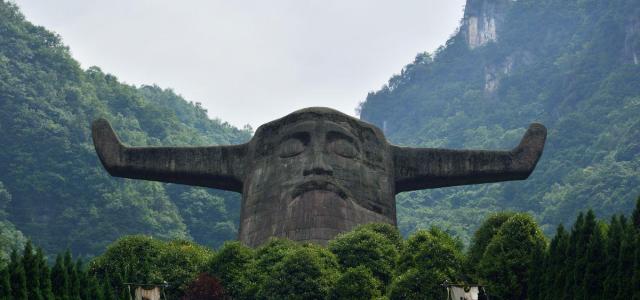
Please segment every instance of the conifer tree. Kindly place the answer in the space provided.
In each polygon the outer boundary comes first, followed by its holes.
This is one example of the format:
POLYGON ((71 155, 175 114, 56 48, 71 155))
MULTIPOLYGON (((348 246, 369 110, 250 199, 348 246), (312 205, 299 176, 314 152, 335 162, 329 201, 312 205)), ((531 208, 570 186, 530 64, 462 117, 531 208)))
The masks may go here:
POLYGON ((117 299, 115 291, 110 282, 112 281, 108 278, 104 278, 103 288, 104 294, 104 299, 107 300, 119 300, 117 299))
POLYGON ((631 285, 629 285, 633 288, 632 295, 633 293, 632 300, 640 300, 640 233, 636 234, 635 244, 634 267, 634 273, 632 279, 631 285))
POLYGON ((556 233, 549 246, 549 249, 547 257, 547 261, 544 274, 545 282, 542 295, 543 299, 562 299, 562 294, 561 292, 565 285, 566 279, 566 271, 564 267, 567 249, 569 242, 569 236, 561 223, 557 229, 556 233))
POLYGON ((25 270, 17 251, 14 249, 11 254, 10 258, 10 262, 8 267, 10 274, 10 282, 12 295, 11 299, 18 300, 28 300, 28 295, 27 286, 25 270))
POLYGON ((58 254, 53 268, 51 273, 51 278, 53 290, 56 299, 67 300, 69 299, 69 276, 65 267, 64 262, 62 256, 58 254))
MULTIPOLYGON (((11 299, 11 295, 10 274, 8 270, 8 267, 0 267, 0 300, 7 300, 11 299)), ((3 261, 0 261, 0 266, 2 266, 3 261)))
MULTIPOLYGON (((70 295, 71 299, 80 299, 81 295, 80 291, 81 289, 82 273, 82 262, 79 258, 74 264, 71 260, 70 267, 70 283, 71 281, 70 290, 70 295)), ((69 252, 69 256, 71 256, 70 254, 69 252)))
POLYGON ((631 283, 634 271, 634 263, 636 232, 633 224, 629 222, 625 222, 624 230, 620 248, 620 252, 618 262, 618 273, 619 287, 618 292, 615 297, 618 299, 631 299, 633 288, 631 287, 631 283))
POLYGON ((605 278, 603 290, 603 297, 605 298, 609 295, 616 295, 619 288, 619 279, 617 278, 618 270, 618 262, 620 251, 620 242, 621 244, 623 230, 621 222, 624 222, 624 216, 619 217, 617 216, 613 216, 610 222, 606 245, 606 265, 605 278))
POLYGON ((587 259, 587 250, 589 242, 596 228, 596 220, 594 212, 590 209, 585 216, 583 225, 578 232, 578 236, 576 242, 576 258, 574 274, 575 274, 574 283, 575 290, 574 291, 576 299, 585 299, 584 279, 584 275, 586 271, 587 259))
POLYGON ((529 267, 528 274, 528 287, 528 298, 531 300, 543 300, 543 288, 544 290, 543 281, 543 277, 545 273, 545 263, 546 259, 545 255, 546 249, 543 247, 534 247, 532 254, 531 263, 529 267))
POLYGON ((88 278, 87 293, 88 297, 84 299, 100 300, 104 300, 105 298, 103 287, 100 284, 95 276, 89 276, 88 278))
POLYGON ((28 299, 38 300, 42 299, 40 288, 40 263, 35 254, 31 241, 27 241, 23 252, 23 256, 22 260, 25 271, 27 287, 28 295, 28 299))
POLYGON ((82 259, 78 259, 76 262, 76 269, 78 273, 79 279, 79 290, 80 298, 83 299, 91 299, 89 295, 89 276, 83 264, 82 259))
POLYGON ((564 274, 566 274, 565 280, 565 284, 563 288, 559 290, 563 294, 561 299, 566 300, 573 300, 574 298, 575 283, 577 278, 581 278, 581 275, 576 276, 575 270, 576 262, 576 249, 578 236, 579 236, 583 226, 584 222, 584 216, 582 212, 580 212, 572 228, 570 235, 566 253, 565 255, 566 259, 564 263, 564 274))
POLYGON ((636 231, 640 232, 640 196, 639 196, 636 202, 636 206, 632 214, 632 222, 634 226, 636 231))
POLYGON ((605 279, 606 265, 606 257, 604 249, 604 241, 603 230, 600 225, 596 225, 587 247, 586 256, 586 262, 583 286, 584 296, 584 300, 594 300, 601 299, 603 290, 603 283, 605 279))
POLYGON ((40 271, 39 281, 40 285, 40 290, 42 299, 47 300, 54 300, 53 289, 52 291, 51 273, 46 259, 43 252, 42 248, 38 247, 36 251, 36 260, 39 261, 40 271))

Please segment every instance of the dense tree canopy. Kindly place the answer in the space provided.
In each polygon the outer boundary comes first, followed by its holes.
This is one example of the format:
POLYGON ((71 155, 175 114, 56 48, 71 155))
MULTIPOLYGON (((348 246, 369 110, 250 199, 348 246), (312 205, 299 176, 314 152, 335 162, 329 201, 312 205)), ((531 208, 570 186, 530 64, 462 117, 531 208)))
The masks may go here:
MULTIPOLYGON (((428 147, 509 149, 515 146, 528 124, 536 121, 545 124, 549 133, 543 156, 531 177, 527 181, 438 189, 403 193, 397 196, 399 225, 403 234, 437 225, 460 236, 467 242, 483 218, 490 213, 503 210, 531 211, 547 235, 552 235, 557 223, 571 223, 578 211, 592 208, 598 216, 605 217, 624 211, 631 211, 640 190, 640 88, 640 7, 637 0, 589 1, 577 0, 520 0, 510 2, 485 17, 496 21, 496 41, 474 48, 468 47, 466 22, 441 48, 430 54, 420 54, 381 89, 368 95, 361 107, 361 118, 381 127, 390 141, 397 144, 428 147)), ((484 2, 496 3, 501 1, 473 0, 467 10, 482 7, 484 2)))
MULTIPOLYGON (((239 211, 239 195, 217 191, 180 186, 112 178, 102 168, 95 154, 90 135, 90 123, 99 116, 109 119, 124 142, 133 145, 202 145, 239 143, 248 140, 250 132, 239 130, 218 120, 210 120, 201 105, 188 102, 171 90, 152 86, 136 87, 120 83, 115 76, 103 72, 95 66, 83 71, 56 34, 26 21, 15 4, 0 0, 0 138, 0 201, 0 240, 13 239, 20 248, 24 242, 20 237, 22 232, 51 253, 62 252, 68 247, 77 255, 90 256, 99 253, 110 243, 125 234, 147 234, 162 238, 193 239, 203 244, 218 246, 235 235, 239 211)), ((0 243, 3 257, 11 250, 4 248, 11 243, 0 243)))

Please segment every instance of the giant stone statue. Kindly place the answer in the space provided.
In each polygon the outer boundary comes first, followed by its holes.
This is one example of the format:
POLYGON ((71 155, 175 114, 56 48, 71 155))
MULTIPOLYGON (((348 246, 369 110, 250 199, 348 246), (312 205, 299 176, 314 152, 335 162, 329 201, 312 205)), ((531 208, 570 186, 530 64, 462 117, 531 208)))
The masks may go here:
POLYGON ((347 231, 360 224, 376 222, 396 223, 395 194, 406 191, 461 185, 526 179, 533 170, 542 153, 546 137, 546 128, 540 124, 532 124, 517 147, 509 151, 461 150, 399 147, 388 143, 381 130, 372 125, 329 108, 306 108, 260 126, 250 141, 242 145, 197 147, 128 147, 121 144, 108 122, 102 118, 93 123, 92 134, 97 153, 106 170, 113 176, 176 183, 214 188, 242 193, 239 239, 248 246, 257 246, 273 237, 285 237, 293 240, 324 244, 341 232, 347 231))

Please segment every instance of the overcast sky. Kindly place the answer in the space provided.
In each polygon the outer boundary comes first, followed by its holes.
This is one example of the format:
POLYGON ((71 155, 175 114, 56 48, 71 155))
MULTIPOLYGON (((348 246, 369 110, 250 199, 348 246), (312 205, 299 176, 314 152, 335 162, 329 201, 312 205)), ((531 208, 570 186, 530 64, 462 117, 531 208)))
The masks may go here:
POLYGON ((242 0, 214 1, 122 0, 15 0, 29 21, 59 33, 83 68, 95 65, 130 85, 153 84, 172 89, 190 101, 201 102, 212 118, 216 117, 237 126, 249 124, 255 127, 300 108, 311 106, 328 106, 354 116, 357 104, 365 99, 368 92, 379 89, 393 74, 397 73, 421 51, 433 52, 455 31, 463 12, 464 0, 417 0, 385 1, 363 0, 242 0))

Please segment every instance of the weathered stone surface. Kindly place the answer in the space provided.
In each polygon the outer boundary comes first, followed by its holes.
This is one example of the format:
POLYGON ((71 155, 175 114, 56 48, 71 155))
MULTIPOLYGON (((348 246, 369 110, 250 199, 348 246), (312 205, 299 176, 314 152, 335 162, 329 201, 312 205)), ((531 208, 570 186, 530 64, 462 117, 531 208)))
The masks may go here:
POLYGON ((533 170, 542 152, 547 131, 541 124, 532 124, 519 145, 511 151, 456 150, 401 147, 390 145, 377 127, 328 108, 307 108, 260 126, 249 143, 232 146, 190 147, 127 147, 122 145, 106 120, 100 119, 93 123, 93 137, 98 156, 109 173, 114 176, 194 185, 240 192, 243 196, 239 235, 241 241, 250 246, 256 246, 275 236, 324 244, 340 232, 347 231, 360 224, 378 222, 396 223, 395 194, 404 191, 458 185, 526 179, 533 170))

